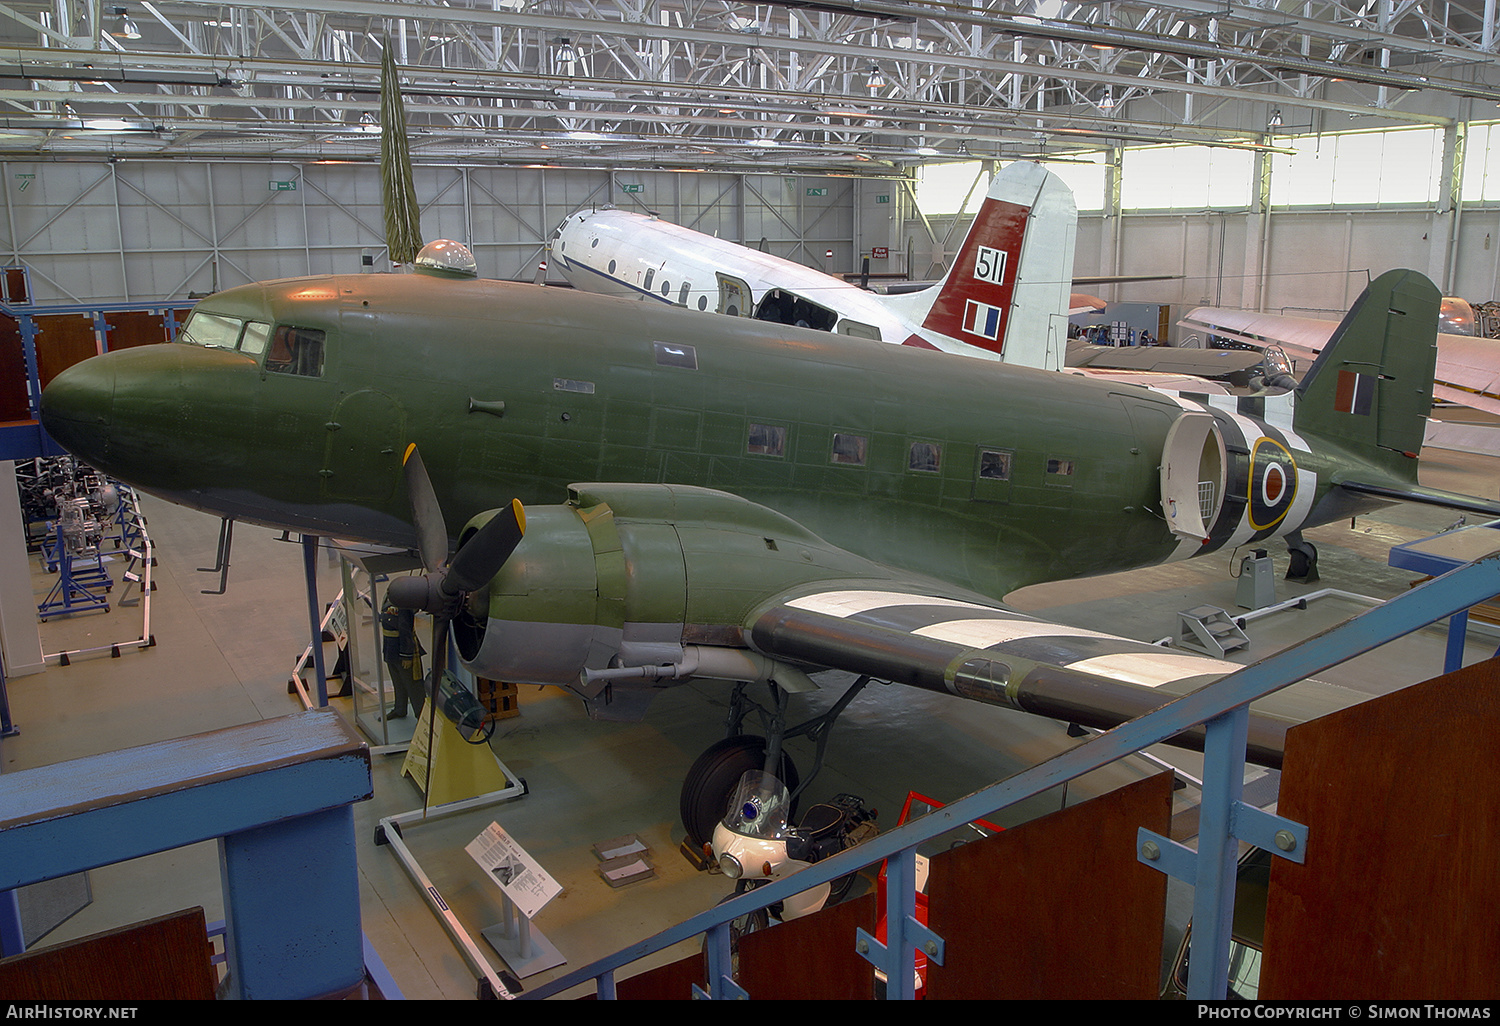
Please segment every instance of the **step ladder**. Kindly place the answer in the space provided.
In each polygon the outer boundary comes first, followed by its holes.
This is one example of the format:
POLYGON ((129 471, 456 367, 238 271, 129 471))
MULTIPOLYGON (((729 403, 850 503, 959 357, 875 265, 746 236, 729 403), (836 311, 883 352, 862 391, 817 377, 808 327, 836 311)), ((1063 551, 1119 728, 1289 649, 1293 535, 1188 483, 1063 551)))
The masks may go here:
POLYGON ((1235 621, 1221 608, 1205 605, 1178 613, 1178 629, 1174 644, 1178 647, 1193 649, 1222 659, 1228 652, 1250 646, 1249 638, 1235 621))

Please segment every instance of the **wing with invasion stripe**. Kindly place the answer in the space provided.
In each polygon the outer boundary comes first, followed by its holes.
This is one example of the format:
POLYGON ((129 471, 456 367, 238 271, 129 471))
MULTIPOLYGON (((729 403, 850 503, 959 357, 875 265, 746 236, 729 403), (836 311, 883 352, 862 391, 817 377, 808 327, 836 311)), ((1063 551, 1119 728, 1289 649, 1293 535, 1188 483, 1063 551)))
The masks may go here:
MULTIPOLYGON (((771 658, 822 668, 838 669, 1102 729, 1115 727, 1239 669, 1239 664, 1054 623, 1004 607, 898 590, 867 590, 850 588, 788 595, 758 609, 745 626, 751 647, 771 658)), ((1359 701, 1363 696, 1325 683, 1308 681, 1295 694, 1281 693, 1253 711, 1248 756, 1262 765, 1279 767, 1287 727, 1359 701)), ((1202 733, 1196 730, 1173 741, 1183 747, 1202 748, 1202 733)))

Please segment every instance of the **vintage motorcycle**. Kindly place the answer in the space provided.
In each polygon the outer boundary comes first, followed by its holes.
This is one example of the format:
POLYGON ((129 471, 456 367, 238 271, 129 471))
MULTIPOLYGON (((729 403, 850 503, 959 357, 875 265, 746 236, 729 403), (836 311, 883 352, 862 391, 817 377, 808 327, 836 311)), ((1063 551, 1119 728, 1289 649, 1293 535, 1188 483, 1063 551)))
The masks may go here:
MULTIPOLYGON (((781 878, 846 849, 878 833, 875 810, 866 810, 860 797, 840 793, 830 802, 809 807, 795 826, 791 825, 791 795, 783 781, 761 769, 744 772, 731 798, 728 811, 715 828, 710 851, 723 875, 735 882, 735 890, 724 901, 781 878)), ((735 936, 769 926, 772 920, 785 921, 808 915, 846 896, 857 876, 850 874, 832 883, 823 883, 737 920, 732 931, 735 936)))

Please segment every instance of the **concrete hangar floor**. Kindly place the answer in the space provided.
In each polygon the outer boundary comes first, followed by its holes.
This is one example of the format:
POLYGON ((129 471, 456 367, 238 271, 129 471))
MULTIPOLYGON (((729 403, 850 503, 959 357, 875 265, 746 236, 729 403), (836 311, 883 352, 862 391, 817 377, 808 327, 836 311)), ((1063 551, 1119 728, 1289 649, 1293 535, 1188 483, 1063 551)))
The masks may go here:
MULTIPOLYGON (((589 722, 579 702, 555 688, 520 688, 520 715, 500 721, 491 743, 499 758, 530 785, 526 797, 410 827, 403 835, 424 870, 497 969, 505 965, 479 935, 503 916, 499 893, 463 849, 492 822, 499 822, 564 888, 536 918, 536 926, 569 962, 523 981, 529 988, 666 928, 715 903, 731 889, 723 877, 697 871, 679 854, 678 790, 684 773, 702 749, 722 735, 728 689, 697 683, 668 690, 640 724, 589 722), (648 845, 656 876, 614 890, 597 874, 593 844, 632 832, 648 845)), ((81 658, 8 683, 17 736, 0 741, 0 769, 10 772, 296 712, 286 681, 308 635, 301 549, 266 530, 238 526, 227 593, 213 596, 218 577, 193 569, 212 565, 219 524, 210 517, 146 497, 142 501, 159 561, 151 609, 155 648, 81 658)), ((824 769, 808 791, 814 801, 845 790, 861 796, 892 827, 909 789, 946 801, 957 799, 1072 745, 1062 724, 897 686, 876 686, 857 697, 830 736, 824 769)), ((374 844, 379 819, 421 807, 421 793, 400 771, 400 755, 373 758, 374 798, 355 807, 363 930, 406 999, 472 999, 477 982, 390 849, 374 844)), ((1031 587, 1010 597, 1018 607, 1072 624, 1153 642, 1176 633, 1178 612, 1208 603, 1235 613, 1240 552, 1086 581, 1031 587)), ((201 904, 210 921, 223 916, 216 845, 205 843, 92 871, 90 902, 34 945, 46 946, 201 904)), ((1386 565, 1391 546, 1438 533, 1458 519, 1450 510, 1401 505, 1307 534, 1319 551, 1321 581, 1310 586, 1285 582, 1286 552, 1274 547, 1278 601, 1328 588, 1381 599, 1405 592, 1415 575, 1386 565)), ((1322 675, 1369 693, 1383 693, 1441 673, 1445 634, 1439 624, 1322 675)), ((1248 623, 1251 644, 1228 658, 1253 662, 1363 610, 1365 603, 1331 596, 1248 623)), ((41 624, 43 652, 74 650, 140 636, 140 608, 115 605, 110 612, 63 617, 41 624)), ((1500 496, 1500 458, 1429 447, 1423 454, 1423 483, 1492 499, 1500 496)), ((1084 800, 1156 771, 1146 760, 1135 756, 995 816, 1008 826, 1084 800)), ((1466 663, 1494 656, 1496 636, 1471 630, 1466 663)), ((339 590, 338 567, 320 556, 320 598, 326 601, 339 590)), ((37 561, 33 581, 39 603, 56 580, 37 561)), ((808 712, 826 707, 843 689, 829 686, 809 700, 808 712)), ((1164 747, 1156 752, 1193 774, 1194 758, 1164 747)), ((684 956, 687 949, 663 952, 621 976, 684 956)), ((788 745, 803 768, 812 765, 810 745, 797 739, 788 745)), ((1192 788, 1178 791, 1183 818, 1191 818, 1192 788)), ((1276 780, 1252 769, 1263 798, 1276 780)), ((349 699, 331 702, 349 716, 349 699)))

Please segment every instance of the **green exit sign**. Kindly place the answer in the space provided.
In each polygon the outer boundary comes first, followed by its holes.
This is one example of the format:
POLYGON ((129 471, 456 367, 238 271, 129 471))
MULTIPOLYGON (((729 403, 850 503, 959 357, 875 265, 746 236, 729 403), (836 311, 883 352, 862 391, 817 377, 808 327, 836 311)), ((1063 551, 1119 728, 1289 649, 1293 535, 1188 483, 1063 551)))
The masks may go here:
POLYGON ((280 181, 276 180, 270 180, 269 185, 269 191, 296 191, 297 185, 295 180, 280 181))
POLYGON ((890 202, 890 198, 889 194, 876 195, 876 204, 887 204, 890 202))
POLYGON ((623 192, 630 193, 638 193, 643 191, 643 184, 628 184, 622 183, 621 186, 623 192))
POLYGON ((808 188, 806 191, 806 195, 811 197, 814 196, 826 196, 828 191, 826 188, 808 188))

